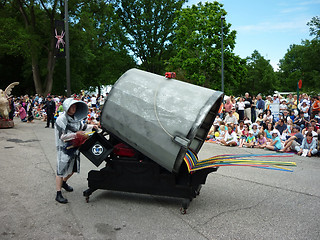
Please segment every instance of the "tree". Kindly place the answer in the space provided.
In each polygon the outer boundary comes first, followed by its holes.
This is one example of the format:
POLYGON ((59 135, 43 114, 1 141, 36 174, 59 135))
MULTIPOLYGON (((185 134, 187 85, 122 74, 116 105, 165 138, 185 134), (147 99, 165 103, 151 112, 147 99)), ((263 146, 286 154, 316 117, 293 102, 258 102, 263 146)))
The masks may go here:
MULTIPOLYGON (((82 89, 86 89, 98 87, 102 85, 112 84, 128 69, 136 66, 134 60, 129 55, 125 48, 125 38, 120 26, 120 21, 116 14, 114 6, 111 1, 93 0, 95 1, 79 1, 75 4, 71 5, 69 14, 72 21, 70 23, 70 56, 72 88, 73 92, 78 92, 82 89)), ((60 77, 66 79, 62 76, 60 77)))
MULTIPOLYGON (((34 84, 36 92, 40 94, 45 94, 52 91, 53 76, 55 64, 54 51, 55 47, 54 24, 54 20, 58 17, 59 3, 60 1, 56 0, 52 1, 28 1, 16 0, 10 2, 15 10, 20 12, 20 16, 16 18, 18 24, 24 24, 24 38, 26 39, 24 47, 29 59, 30 57, 34 84)), ((15 37, 12 41, 15 41, 15 37)))
POLYGON ((270 63, 269 60, 267 60, 256 50, 255 49, 251 56, 246 59, 247 61, 247 71, 248 69, 246 80, 246 86, 250 86, 250 92, 255 95, 259 93, 267 94, 271 94, 275 89, 276 91, 276 79, 273 68, 270 63))
MULTIPOLYGON (((35 92, 42 94, 46 94, 50 92, 65 94, 66 85, 65 58, 54 58, 55 37, 54 32, 54 20, 64 18, 64 10, 63 1, 44 0, 32 1, 13 0, 4 2, 0 7, 0 32, 3 37, 0 43, 0 70, 4 69, 2 76, 8 79, 19 78, 21 88, 23 92, 31 94, 35 92), (19 74, 9 72, 12 67, 6 66, 12 61, 21 65, 15 67, 19 74)), ((120 21, 115 12, 116 8, 112 3, 117 1, 111 1, 95 0, 91 1, 81 0, 69 0, 70 59, 71 73, 71 86, 73 92, 78 92, 83 89, 114 83, 123 72, 136 65, 132 57, 130 57, 124 45, 126 39, 120 25, 120 21)), ((7 81, 2 88, 6 88, 7 81)))
POLYGON ((164 61, 168 59, 170 51, 171 42, 174 25, 174 19, 178 10, 180 10, 185 0, 120 0, 118 7, 118 14, 121 20, 123 26, 123 30, 126 34, 128 40, 127 47, 135 56, 138 62, 141 62, 141 68, 154 73, 162 73, 164 70, 164 61))
POLYGON ((320 41, 319 36, 320 30, 319 17, 315 17, 306 25, 310 26, 311 35, 315 35, 315 38, 311 40, 304 40, 300 45, 296 44, 291 45, 284 57, 284 58, 280 60, 280 80, 282 86, 287 86, 289 89, 294 90, 296 89, 297 83, 300 79, 303 81, 303 90, 311 92, 312 91, 320 91, 320 41))
MULTIPOLYGON (((179 79, 189 81, 194 84, 212 88, 219 89, 221 81, 221 17, 227 14, 223 8, 223 5, 217 2, 209 3, 208 2, 203 5, 202 3, 185 8, 178 14, 176 21, 177 21, 174 33, 174 39, 173 43, 176 53, 169 61, 167 68, 176 71, 179 79)), ((235 45, 236 31, 230 31, 231 24, 223 20, 225 71, 226 93, 236 93, 239 79, 241 79, 245 73, 245 62, 235 55, 233 51, 235 45)))
POLYGON ((307 24, 309 27, 310 32, 310 36, 315 36, 316 39, 320 39, 320 17, 318 16, 316 16, 312 18, 307 24))

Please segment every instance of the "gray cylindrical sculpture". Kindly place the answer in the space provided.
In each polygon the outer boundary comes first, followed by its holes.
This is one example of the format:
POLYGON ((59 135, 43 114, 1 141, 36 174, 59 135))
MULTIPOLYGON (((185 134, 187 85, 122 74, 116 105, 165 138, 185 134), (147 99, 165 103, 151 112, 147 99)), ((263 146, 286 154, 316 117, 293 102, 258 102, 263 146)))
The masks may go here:
POLYGON ((188 147, 198 154, 223 100, 223 93, 209 89, 154 74, 136 69, 131 69, 122 75, 114 85, 105 102, 101 117, 101 124, 105 129, 136 149, 163 167, 172 172, 179 172, 180 167, 188 147))

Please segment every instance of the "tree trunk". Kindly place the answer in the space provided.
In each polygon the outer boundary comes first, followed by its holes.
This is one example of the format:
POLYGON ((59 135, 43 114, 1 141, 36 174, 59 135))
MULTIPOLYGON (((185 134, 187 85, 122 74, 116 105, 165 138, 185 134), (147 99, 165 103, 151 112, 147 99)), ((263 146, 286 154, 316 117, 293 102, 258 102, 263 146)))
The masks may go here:
POLYGON ((33 51, 31 52, 32 64, 32 69, 33 77, 36 93, 41 94, 43 94, 42 89, 42 85, 41 81, 39 68, 38 61, 37 53, 33 51))
POLYGON ((47 71, 47 75, 45 83, 45 95, 46 95, 52 91, 53 79, 54 70, 55 64, 54 47, 54 45, 55 41, 53 35, 51 38, 49 51, 48 54, 47 71))

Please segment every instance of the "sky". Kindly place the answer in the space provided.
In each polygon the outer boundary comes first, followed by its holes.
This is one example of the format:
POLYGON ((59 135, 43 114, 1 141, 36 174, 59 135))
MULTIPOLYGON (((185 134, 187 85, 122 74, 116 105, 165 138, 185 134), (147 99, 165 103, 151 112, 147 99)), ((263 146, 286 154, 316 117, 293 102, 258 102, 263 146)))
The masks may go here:
MULTIPOLYGON (((226 17, 226 21, 232 24, 231 29, 237 31, 234 53, 242 58, 246 58, 252 54, 255 49, 266 59, 269 60, 274 69, 278 69, 279 60, 283 58, 291 44, 301 44, 301 41, 307 39, 311 40, 313 38, 309 34, 309 28, 306 24, 315 16, 320 16, 320 0, 218 0, 224 5, 223 7, 227 13, 226 17)), ((187 5, 197 4, 201 0, 189 0, 187 5)), ((210 0, 206 1, 200 2, 214 2, 210 0)))

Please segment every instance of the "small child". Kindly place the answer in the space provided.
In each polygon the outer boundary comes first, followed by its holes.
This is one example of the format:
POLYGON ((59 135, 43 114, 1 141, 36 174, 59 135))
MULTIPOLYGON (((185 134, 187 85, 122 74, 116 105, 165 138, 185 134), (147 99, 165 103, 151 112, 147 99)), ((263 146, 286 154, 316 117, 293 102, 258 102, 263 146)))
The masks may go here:
POLYGON ((239 146, 240 148, 243 147, 244 143, 245 143, 247 138, 249 135, 249 126, 248 124, 244 124, 243 128, 244 127, 244 129, 243 129, 240 137, 239 146))
POLYGON ((227 133, 227 128, 222 120, 219 124, 220 125, 218 129, 219 135, 220 136, 216 137, 216 140, 220 142, 220 140, 224 139, 225 135, 226 131, 227 133))
POLYGON ((280 141, 279 132, 277 130, 273 130, 271 133, 272 137, 272 139, 271 143, 265 146, 267 149, 277 151, 281 150, 282 148, 281 139, 280 141))
POLYGON ((267 141, 265 137, 264 136, 263 132, 259 132, 258 137, 256 141, 256 143, 254 147, 257 148, 264 148, 266 145, 267 141))
POLYGON ((247 138, 245 143, 244 144, 246 147, 251 148, 249 147, 254 147, 256 139, 255 139, 253 130, 250 130, 249 132, 249 136, 247 138))

